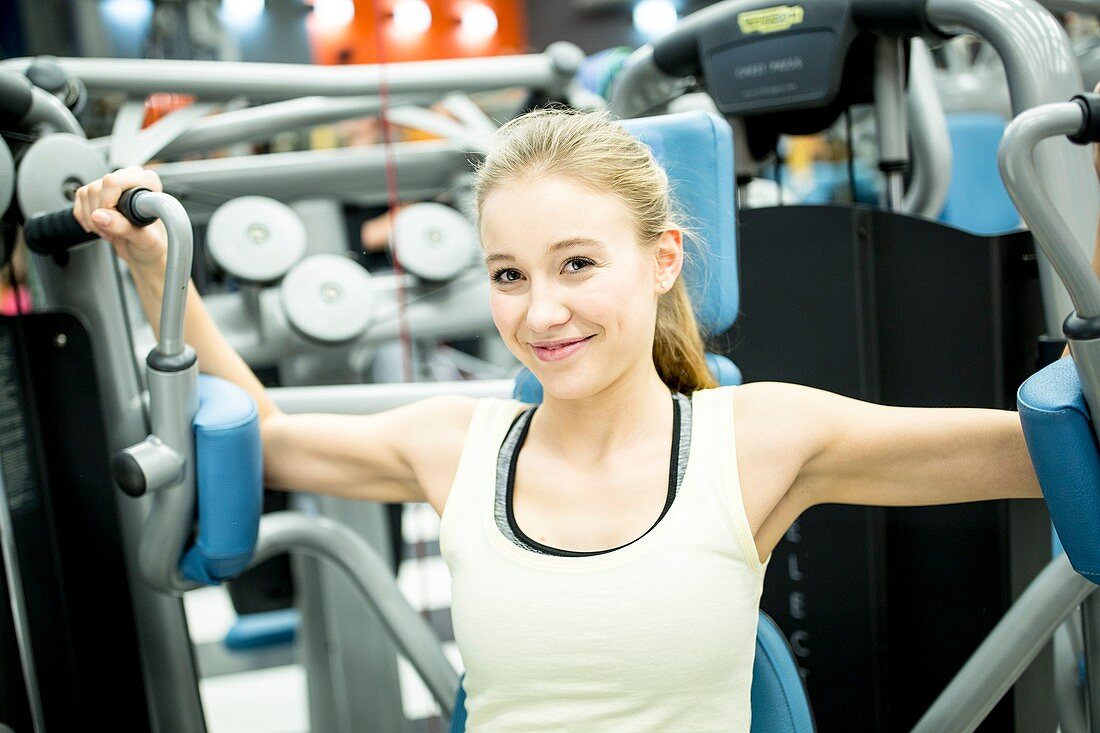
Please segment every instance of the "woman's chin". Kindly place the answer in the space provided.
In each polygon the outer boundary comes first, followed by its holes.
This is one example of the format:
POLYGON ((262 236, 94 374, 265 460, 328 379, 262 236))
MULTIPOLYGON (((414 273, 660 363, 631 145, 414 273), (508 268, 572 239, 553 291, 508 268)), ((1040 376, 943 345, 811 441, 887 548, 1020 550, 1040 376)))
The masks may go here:
POLYGON ((542 387, 544 395, 561 400, 574 400, 588 397, 598 391, 591 379, 580 373, 572 374, 541 374, 537 371, 532 370, 542 387))

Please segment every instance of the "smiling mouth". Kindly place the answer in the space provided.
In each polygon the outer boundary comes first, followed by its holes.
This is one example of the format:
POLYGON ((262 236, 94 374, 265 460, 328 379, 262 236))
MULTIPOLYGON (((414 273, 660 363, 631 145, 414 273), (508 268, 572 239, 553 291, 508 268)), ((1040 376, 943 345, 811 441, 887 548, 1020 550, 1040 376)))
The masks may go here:
POLYGON ((559 361, 567 358, 583 348, 585 344, 596 335, 594 335, 551 347, 539 346, 531 344, 532 349, 536 357, 543 361, 559 361))
POLYGON ((542 346, 535 344, 531 344, 533 348, 546 350, 549 351, 554 351, 569 347, 581 342, 591 339, 594 336, 590 336, 582 338, 559 343, 553 346, 542 346))

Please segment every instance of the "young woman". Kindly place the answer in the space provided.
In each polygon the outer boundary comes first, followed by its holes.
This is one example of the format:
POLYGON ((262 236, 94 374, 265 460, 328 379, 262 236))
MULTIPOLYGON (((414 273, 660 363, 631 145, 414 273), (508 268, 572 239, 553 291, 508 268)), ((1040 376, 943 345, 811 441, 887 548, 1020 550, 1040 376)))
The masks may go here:
MULTIPOLYGON (((378 415, 283 415, 217 330, 192 288, 187 305, 186 340, 196 348, 203 371, 232 380, 250 392, 260 408, 267 485, 383 501, 428 501, 442 517, 441 547, 453 575, 454 633, 466 664, 470 731, 747 731, 757 609, 768 556, 793 521, 815 503, 918 505, 1040 495, 1015 413, 980 409, 908 409, 873 405, 797 385, 769 383, 715 389, 683 282, 683 231, 670 205, 667 179, 645 146, 601 115, 543 111, 507 123, 477 176, 477 201, 494 321, 511 352, 539 378, 546 398, 537 408, 510 400, 437 397, 378 415)), ((110 240, 129 264, 151 323, 158 324, 166 239, 159 225, 136 231, 112 208, 125 188, 161 188, 155 173, 134 168, 119 171, 79 190, 74 214, 85 228, 110 240)))

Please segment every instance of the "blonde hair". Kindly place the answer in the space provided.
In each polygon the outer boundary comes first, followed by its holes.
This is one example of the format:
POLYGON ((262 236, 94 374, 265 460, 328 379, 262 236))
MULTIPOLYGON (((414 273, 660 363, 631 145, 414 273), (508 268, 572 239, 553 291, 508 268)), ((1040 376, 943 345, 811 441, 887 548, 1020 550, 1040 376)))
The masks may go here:
MULTIPOLYGON (((598 191, 605 191, 620 199, 631 214, 639 243, 644 247, 654 245, 665 230, 683 229, 673 211, 667 175, 644 144, 602 112, 579 112, 561 109, 543 109, 520 116, 499 129, 494 146, 479 167, 474 185, 479 220, 488 194, 505 183, 548 175, 562 175, 598 191)), ((703 342, 682 274, 669 291, 659 296, 652 357, 659 376, 670 389, 687 394, 718 385, 706 363, 703 342)))

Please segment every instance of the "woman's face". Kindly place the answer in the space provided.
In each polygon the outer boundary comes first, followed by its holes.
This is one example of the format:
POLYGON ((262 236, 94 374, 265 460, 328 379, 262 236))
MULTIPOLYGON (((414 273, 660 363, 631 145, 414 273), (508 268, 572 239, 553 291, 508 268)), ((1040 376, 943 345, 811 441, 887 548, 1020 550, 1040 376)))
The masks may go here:
POLYGON ((590 396, 637 369, 652 369, 652 350, 658 293, 666 289, 657 282, 660 270, 654 247, 639 247, 630 214, 621 200, 561 176, 549 176, 501 186, 490 193, 482 205, 481 232, 491 288, 491 310, 495 324, 511 352, 537 376, 546 393, 565 400, 590 396))

